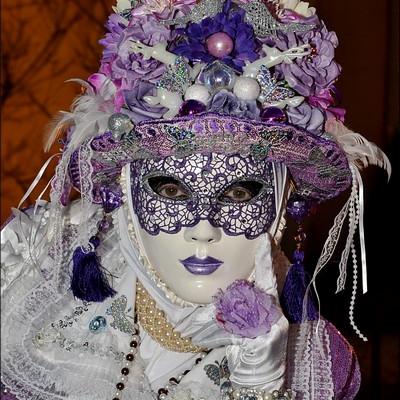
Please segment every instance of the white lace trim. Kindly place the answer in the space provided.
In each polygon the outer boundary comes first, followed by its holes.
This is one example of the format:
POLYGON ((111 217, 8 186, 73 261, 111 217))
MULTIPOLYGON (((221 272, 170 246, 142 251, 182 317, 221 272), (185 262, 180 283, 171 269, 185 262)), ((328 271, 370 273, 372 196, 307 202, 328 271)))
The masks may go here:
POLYGON ((296 394, 296 400, 330 400, 334 398, 334 387, 331 366, 332 368, 329 334, 324 320, 303 323, 299 325, 292 325, 289 330, 288 353, 290 358, 288 363, 287 372, 287 380, 291 388, 296 394))
MULTIPOLYGON (((2 357, 2 380, 6 387, 21 400, 52 400, 57 399, 102 400, 114 397, 116 383, 121 366, 110 356, 101 357, 83 352, 62 350, 56 342, 42 348, 36 348, 33 343, 34 336, 43 328, 63 317, 64 313, 73 310, 78 303, 71 296, 69 289, 69 261, 60 266, 56 265, 53 259, 47 255, 49 248, 48 242, 43 240, 48 226, 37 224, 49 207, 43 207, 32 218, 32 212, 25 213, 26 217, 18 230, 19 220, 15 219, 2 231, 2 247, 8 249, 7 257, 3 261, 2 269, 7 280, 2 297, 2 339, 1 343, 2 357), (37 229, 36 240, 30 244, 36 251, 40 271, 30 262, 24 260, 24 255, 27 251, 22 239, 33 229, 37 229), (56 279, 58 266, 64 284, 60 287, 56 279)), ((124 393, 130 398, 153 399, 139 358, 124 393)), ((117 251, 107 251, 112 260, 109 264, 113 266, 112 272, 116 273, 120 267, 116 265, 118 260, 118 246, 113 245, 117 251)), ((76 330, 67 328, 63 333, 69 337, 74 337, 76 330)), ((75 242, 67 244, 70 249, 74 248, 75 242)), ((70 251, 68 257, 64 252, 67 261, 71 259, 70 251)), ((122 346, 128 346, 128 342, 122 341, 122 346)), ((88 230, 96 229, 91 223, 88 230)), ((127 352, 126 348, 120 350, 127 352)))

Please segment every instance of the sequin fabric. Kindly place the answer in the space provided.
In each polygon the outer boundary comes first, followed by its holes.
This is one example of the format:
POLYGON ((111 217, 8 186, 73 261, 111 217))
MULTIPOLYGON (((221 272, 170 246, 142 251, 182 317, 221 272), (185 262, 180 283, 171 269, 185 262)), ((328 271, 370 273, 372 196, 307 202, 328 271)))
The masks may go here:
POLYGON ((252 239, 267 231, 275 218, 275 210, 272 165, 263 161, 257 161, 254 157, 236 155, 228 156, 214 153, 206 155, 196 154, 179 159, 175 157, 167 157, 161 160, 152 160, 136 161, 131 164, 131 187, 134 211, 137 215, 141 227, 154 236, 160 232, 173 233, 179 232, 182 227, 188 227, 196 225, 200 220, 208 220, 213 226, 222 228, 227 235, 245 235, 247 239, 252 239), (148 185, 148 178, 154 176, 167 176, 172 177, 183 184, 190 195, 186 200, 169 199, 158 194, 148 185), (235 182, 254 180, 262 184, 260 192, 248 202, 234 203, 220 198, 235 182))
POLYGON ((278 102, 295 96, 295 92, 290 88, 282 86, 286 83, 283 81, 278 82, 274 76, 273 77, 268 68, 263 65, 260 68, 260 70, 257 76, 257 80, 261 88, 261 92, 260 99, 263 103, 263 105, 267 105, 274 102, 278 102))
POLYGON ((184 25, 189 22, 194 22, 198 23, 204 18, 213 16, 222 11, 224 2, 221 0, 203 0, 198 2, 194 8, 187 14, 185 16, 174 19, 166 20, 161 20, 160 23, 166 25, 184 25))
POLYGON ((185 92, 190 81, 189 67, 187 63, 183 57, 177 57, 174 65, 167 68, 160 80, 157 82, 156 87, 165 89, 172 92, 178 92, 183 95, 185 92))
POLYGON ((287 33, 294 32, 306 32, 314 28, 315 25, 294 23, 286 23, 286 24, 278 22, 268 9, 265 3, 261 0, 254 0, 240 5, 246 12, 246 21, 251 24, 257 37, 266 37, 271 35, 275 35, 279 31, 287 33))

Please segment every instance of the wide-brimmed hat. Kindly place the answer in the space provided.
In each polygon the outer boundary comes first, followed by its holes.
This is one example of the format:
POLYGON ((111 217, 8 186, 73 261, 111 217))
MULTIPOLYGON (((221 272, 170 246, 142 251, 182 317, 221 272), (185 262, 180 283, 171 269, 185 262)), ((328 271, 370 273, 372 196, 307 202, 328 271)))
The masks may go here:
MULTIPOLYGON (((346 155, 340 145, 332 138, 322 137, 292 125, 257 121, 212 113, 203 113, 198 115, 176 118, 169 120, 160 119, 140 122, 128 133, 119 138, 115 138, 110 131, 88 143, 92 153, 92 179, 96 193, 95 200, 101 203, 100 188, 104 186, 113 186, 117 180, 123 165, 136 159, 151 158, 161 158, 172 156, 179 158, 193 154, 220 153, 228 155, 235 154, 250 155, 262 162, 275 162, 285 164, 290 172, 298 194, 304 197, 320 201, 336 196, 350 185, 351 173, 346 155)), ((75 187, 80 188, 78 158, 78 152, 70 165, 70 171, 75 187)))

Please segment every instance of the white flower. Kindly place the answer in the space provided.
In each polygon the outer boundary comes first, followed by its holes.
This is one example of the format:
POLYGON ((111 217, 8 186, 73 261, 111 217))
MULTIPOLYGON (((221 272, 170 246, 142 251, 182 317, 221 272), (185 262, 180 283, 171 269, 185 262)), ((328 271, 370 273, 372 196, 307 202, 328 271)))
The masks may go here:
POLYGON ((280 0, 279 3, 281 7, 285 9, 289 9, 295 11, 296 13, 305 17, 309 17, 315 14, 317 10, 313 7, 309 7, 309 2, 307 2, 296 0, 280 0))
POLYGON ((112 7, 115 13, 122 13, 126 10, 130 10, 132 8, 132 4, 131 0, 118 0, 117 3, 117 5, 112 7))

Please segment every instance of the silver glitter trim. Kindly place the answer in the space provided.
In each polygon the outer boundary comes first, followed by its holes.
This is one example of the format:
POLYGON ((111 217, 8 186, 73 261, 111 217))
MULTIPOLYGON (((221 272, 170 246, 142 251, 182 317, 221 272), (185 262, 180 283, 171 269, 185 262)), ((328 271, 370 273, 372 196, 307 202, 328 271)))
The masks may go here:
POLYGON ((285 81, 281 81, 277 82, 276 78, 271 74, 268 68, 264 65, 262 65, 257 76, 257 80, 261 88, 261 93, 258 99, 265 105, 275 102, 284 100, 295 96, 294 90, 284 87, 285 81))
POLYGON ((169 66, 159 81, 157 82, 156 87, 165 89, 171 92, 177 92, 183 95, 187 88, 190 83, 190 76, 189 67, 187 63, 183 57, 179 56, 175 59, 175 63, 173 66, 169 66))
POLYGON ((124 333, 130 334, 134 334, 136 331, 134 324, 129 321, 127 315, 128 310, 126 310, 127 306, 127 300, 126 296, 122 295, 122 296, 114 300, 111 305, 106 311, 106 314, 112 316, 114 320, 110 325, 111 327, 120 331, 124 333))
POLYGON ((63 317, 65 318, 52 323, 51 326, 52 327, 56 329, 64 329, 72 326, 74 322, 77 322, 84 313, 88 311, 88 307, 92 304, 89 302, 83 301, 83 305, 75 307, 71 315, 67 315, 63 317))
POLYGON ((190 22, 199 23, 203 19, 207 17, 212 17, 223 10, 224 0, 201 0, 187 15, 175 19, 165 20, 160 21, 161 24, 168 25, 175 25, 180 26, 185 25, 190 22))
POLYGON ((247 4, 240 4, 240 7, 246 11, 245 21, 252 25, 256 36, 259 37, 265 37, 270 35, 275 36, 278 30, 285 33, 294 32, 306 32, 314 28, 316 26, 296 23, 291 23, 285 24, 278 22, 270 12, 265 4, 260 0, 254 0, 247 4))

